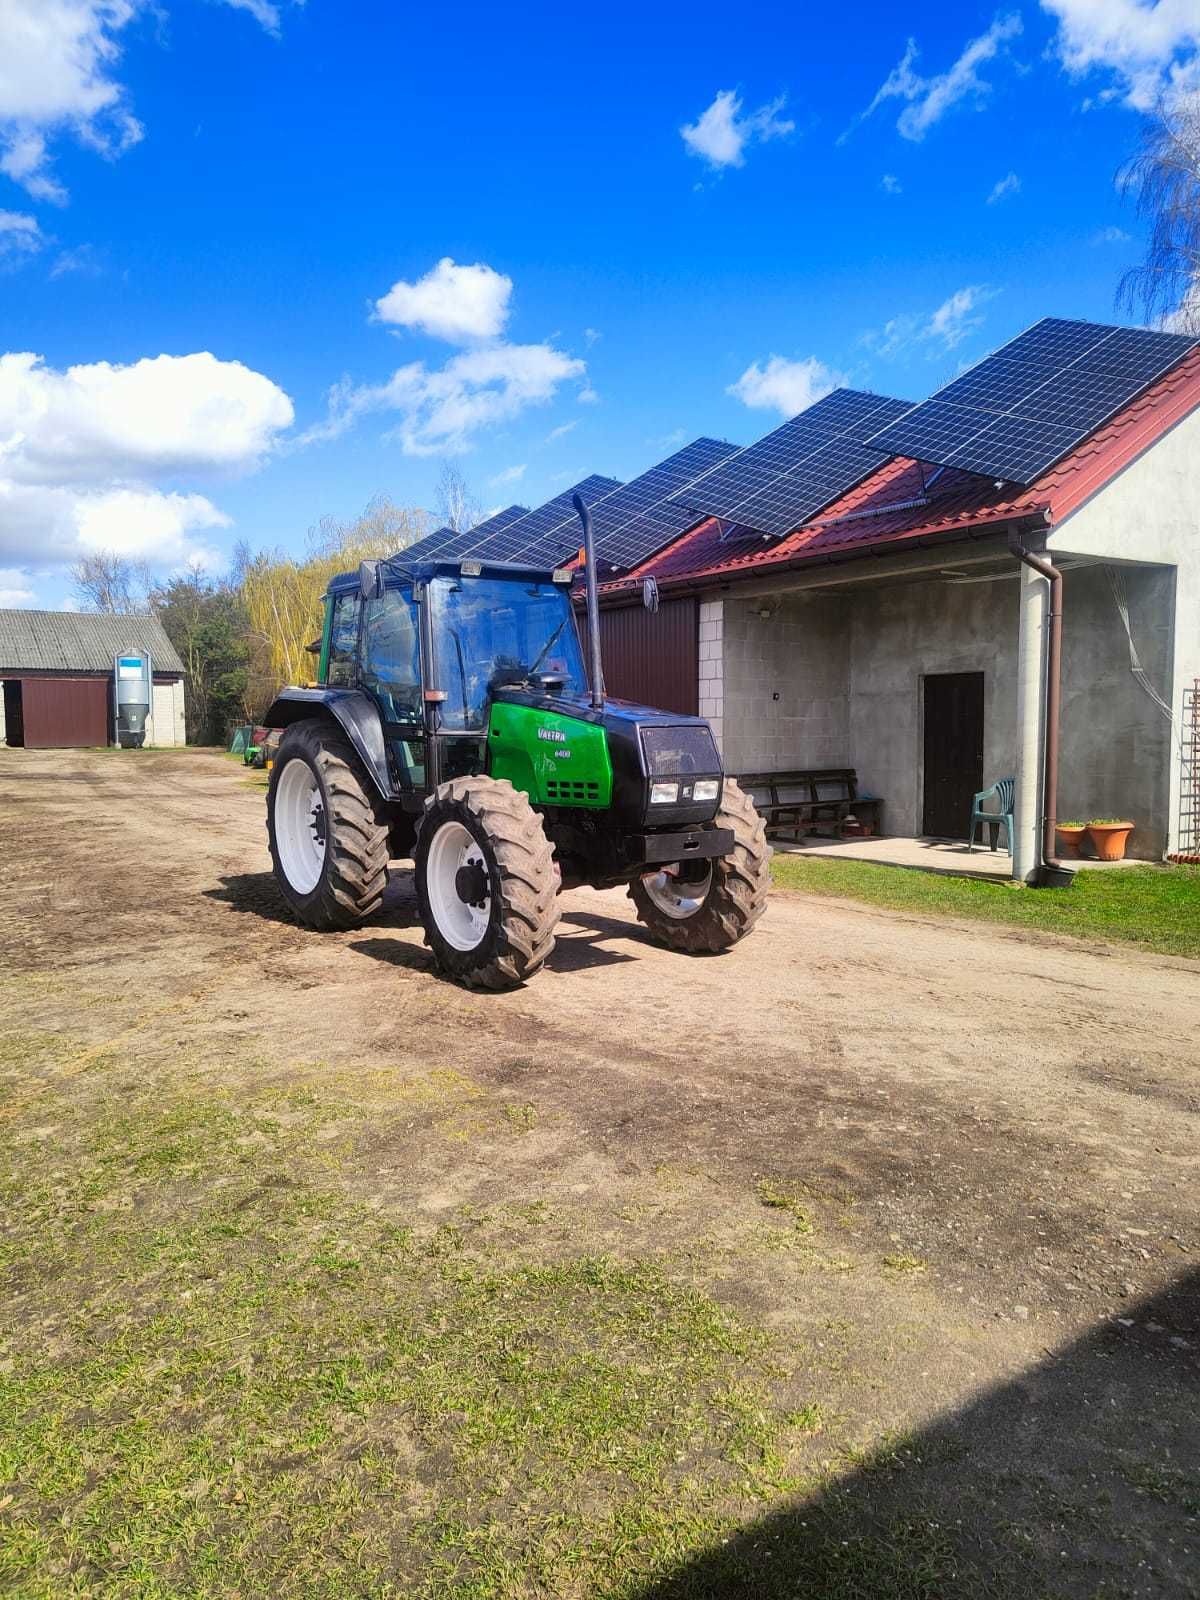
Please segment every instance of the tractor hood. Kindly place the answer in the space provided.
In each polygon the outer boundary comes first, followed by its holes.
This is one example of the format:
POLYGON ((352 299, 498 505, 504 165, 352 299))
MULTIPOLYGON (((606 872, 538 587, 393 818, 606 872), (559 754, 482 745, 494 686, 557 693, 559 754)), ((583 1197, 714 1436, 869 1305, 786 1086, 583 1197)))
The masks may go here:
POLYGON ((613 773, 613 808, 623 825, 640 828, 691 827, 712 821, 720 805, 720 784, 714 801, 695 802, 691 797, 691 785, 696 778, 723 778, 721 759, 706 719, 673 713, 618 699, 607 699, 602 709, 593 708, 587 695, 544 693, 522 688, 500 688, 493 692, 493 701, 566 717, 604 729, 613 773), (650 795, 653 782, 677 780, 680 798, 677 804, 651 803, 650 795))

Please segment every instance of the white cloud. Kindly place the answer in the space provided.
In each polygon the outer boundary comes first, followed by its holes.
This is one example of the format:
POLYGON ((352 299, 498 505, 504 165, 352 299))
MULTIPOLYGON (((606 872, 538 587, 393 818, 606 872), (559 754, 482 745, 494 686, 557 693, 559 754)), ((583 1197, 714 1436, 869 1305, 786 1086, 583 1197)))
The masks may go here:
POLYGON ((564 437, 578 426, 578 418, 562 424, 554 428, 546 436, 545 443, 550 443, 564 437))
POLYGON ((932 346, 931 354, 953 350, 972 332, 982 324, 981 308, 999 292, 985 285, 970 285, 956 291, 931 313, 903 313, 887 322, 882 330, 864 335, 863 342, 881 357, 892 357, 925 346, 932 346))
POLYGON ((242 469, 255 465, 294 418, 290 398, 270 380, 236 361, 221 361, 206 351, 178 357, 163 355, 124 366, 101 362, 56 371, 31 352, 0 355, 0 472, 23 482, 90 482, 127 475, 172 473, 201 469, 242 469))
POLYGON ((1200 7, 1195 0, 1078 0, 1040 0, 1043 7, 1059 24, 1053 47, 1066 71, 1077 78, 1097 70, 1110 74, 1116 83, 1099 96, 1103 100, 1118 98, 1133 109, 1150 110, 1163 95, 1200 90, 1200 7))
POLYGON ((591 348, 602 336, 600 331, 591 327, 586 327, 583 331, 586 348, 591 348))
POLYGON ((578 403, 591 405, 599 403, 600 395, 588 381, 578 391, 576 397, 578 403))
POLYGON ((35 597, 33 589, 29 585, 31 580, 29 574, 18 568, 0 568, 0 608, 19 608, 33 605, 35 597))
POLYGON ((279 6, 270 0, 223 0, 224 3, 236 9, 246 10, 268 33, 278 36, 281 28, 281 11, 279 6))
POLYGON ((222 361, 207 353, 149 358, 124 366, 102 362, 56 370, 32 352, 0 355, 0 556, 28 565, 63 562, 84 549, 109 548, 166 565, 205 554, 192 537, 198 530, 227 526, 228 518, 206 497, 168 481, 181 475, 248 470, 266 455, 294 415, 289 397, 266 377, 236 362, 222 361))
POLYGON ((298 442, 304 444, 338 437, 368 414, 397 412, 402 420, 385 437, 398 440, 405 453, 414 456, 461 453, 471 447, 475 434, 485 427, 511 420, 529 407, 550 401, 563 381, 584 376, 585 363, 545 344, 518 345, 502 343, 460 352, 439 368, 430 369, 423 361, 399 367, 383 385, 356 385, 345 379, 330 391, 327 420, 308 430, 298 442))
POLYGON ((903 192, 902 186, 898 179, 891 172, 883 175, 880 186, 887 194, 897 195, 903 192))
POLYGON ((74 274, 89 277, 99 276, 102 270, 99 258, 93 246, 87 242, 60 252, 56 257, 48 274, 51 280, 74 274))
POLYGON ((1092 245, 1116 244, 1129 242, 1132 236, 1126 231, 1118 226, 1110 225, 1098 230, 1092 237, 1091 241, 1092 245))
POLYGON ((1010 171, 1006 176, 996 182, 987 197, 987 205, 994 205, 1010 195, 1015 195, 1021 191, 1021 181, 1016 173, 1010 171))
POLYGON ((489 479, 489 486, 496 487, 518 482, 522 479, 527 469, 527 464, 523 463, 510 466, 489 479))
POLYGON ((956 61, 946 72, 927 78, 914 69, 919 52, 915 40, 910 38, 900 61, 884 81, 867 110, 856 121, 865 120, 887 100, 898 99, 907 102, 896 123, 902 137, 918 142, 949 111, 965 98, 978 101, 990 93, 990 86, 979 74, 978 69, 999 55, 1006 43, 1022 33, 1021 17, 1015 13, 1006 16, 998 16, 986 32, 968 43, 956 61))
POLYGON ((106 157, 115 157, 142 137, 143 129, 126 105, 124 87, 112 76, 120 54, 118 36, 142 7, 143 0, 0 0, 0 27, 5 45, 0 53, 0 170, 40 200, 65 203, 66 192, 50 170, 46 136, 66 132, 106 157))
POLYGON ((458 265, 449 257, 444 257, 423 277, 412 283, 399 281, 375 303, 375 315, 384 322, 412 328, 452 343, 469 343, 499 337, 507 321, 513 280, 484 264, 458 265))
POLYGON ((0 260, 32 255, 40 250, 45 242, 37 220, 31 215, 0 209, 0 260))
POLYGON ((679 130, 689 152, 704 160, 715 169, 743 166, 745 146, 786 135, 794 131, 795 123, 779 116, 786 102, 785 94, 742 117, 743 101, 735 90, 721 90, 694 124, 686 124, 679 130))
POLYGON ((756 361, 726 391, 750 407, 777 410, 785 416, 790 416, 804 409, 827 394, 841 383, 842 378, 814 357, 792 360, 772 354, 763 367, 756 361))

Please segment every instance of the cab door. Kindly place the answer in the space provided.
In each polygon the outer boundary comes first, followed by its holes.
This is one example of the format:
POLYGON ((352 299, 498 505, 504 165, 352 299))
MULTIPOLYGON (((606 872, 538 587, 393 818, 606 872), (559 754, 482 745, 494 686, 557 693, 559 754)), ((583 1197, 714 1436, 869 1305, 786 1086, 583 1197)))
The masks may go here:
POLYGON ((410 585, 386 588, 382 594, 367 600, 363 607, 358 685, 373 697, 380 711, 390 768, 397 786, 404 791, 425 792, 425 733, 420 658, 419 613, 410 585))

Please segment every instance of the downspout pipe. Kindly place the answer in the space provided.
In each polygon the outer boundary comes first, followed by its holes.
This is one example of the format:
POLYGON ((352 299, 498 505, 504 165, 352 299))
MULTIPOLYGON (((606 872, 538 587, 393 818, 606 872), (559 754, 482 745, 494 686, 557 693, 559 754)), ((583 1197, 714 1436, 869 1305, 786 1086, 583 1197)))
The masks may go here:
POLYGON ((1014 531, 1009 534, 1009 549, 1015 558, 1049 581, 1049 634, 1046 659, 1045 692, 1045 733, 1042 840, 1036 884, 1043 887, 1065 887, 1073 880, 1074 870, 1056 857, 1056 833, 1061 721, 1061 669, 1064 574, 1044 556, 1031 551, 1014 531))
POLYGON ((590 512, 579 494, 575 494, 572 502, 582 522, 588 632, 589 662, 591 685, 591 706, 595 711, 604 707, 604 681, 601 655, 598 586, 593 531, 590 512))

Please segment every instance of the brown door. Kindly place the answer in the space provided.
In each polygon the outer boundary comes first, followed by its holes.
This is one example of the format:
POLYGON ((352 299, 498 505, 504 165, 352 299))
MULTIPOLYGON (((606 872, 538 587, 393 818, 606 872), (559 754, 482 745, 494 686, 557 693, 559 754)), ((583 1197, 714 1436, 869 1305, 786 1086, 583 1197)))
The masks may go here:
MULTIPOLYGON (((605 688, 610 695, 671 712, 695 715, 698 709, 698 612, 695 598, 662 600, 658 611, 652 612, 639 605, 601 611, 600 626, 605 688)), ((581 639, 586 633, 586 620, 580 617, 581 639)))
POLYGON ((983 786, 984 674, 980 672, 929 675, 924 678, 924 793, 923 834, 936 838, 963 839, 968 837, 972 799, 983 786))
POLYGON ((25 745, 30 748, 48 748, 78 746, 103 746, 109 742, 109 677, 88 678, 25 678, 22 682, 22 704, 25 745))

